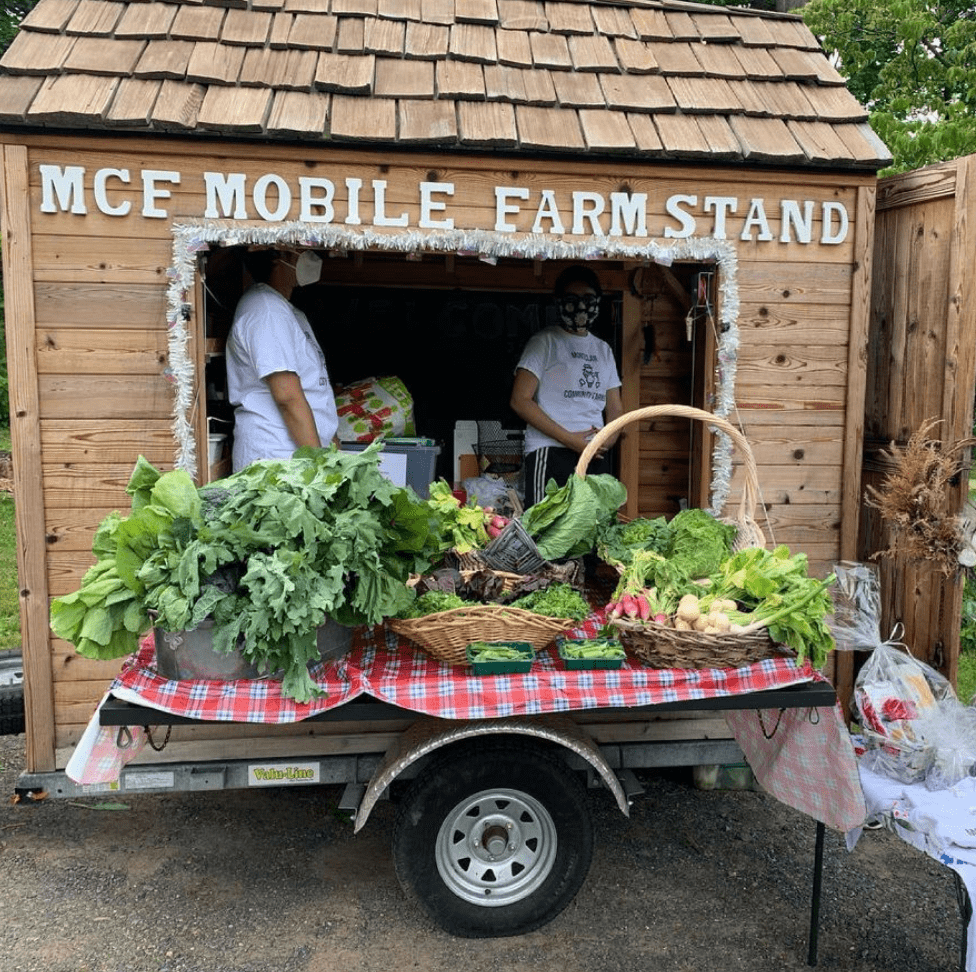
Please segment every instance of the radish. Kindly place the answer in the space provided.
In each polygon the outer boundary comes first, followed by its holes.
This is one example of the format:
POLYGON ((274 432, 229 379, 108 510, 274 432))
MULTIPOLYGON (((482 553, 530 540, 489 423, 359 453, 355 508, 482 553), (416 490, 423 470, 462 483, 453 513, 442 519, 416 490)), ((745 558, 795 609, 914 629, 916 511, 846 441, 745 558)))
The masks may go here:
POLYGON ((646 597, 642 595, 635 595, 634 599, 637 610, 637 616, 642 622, 649 619, 651 612, 650 603, 646 597))

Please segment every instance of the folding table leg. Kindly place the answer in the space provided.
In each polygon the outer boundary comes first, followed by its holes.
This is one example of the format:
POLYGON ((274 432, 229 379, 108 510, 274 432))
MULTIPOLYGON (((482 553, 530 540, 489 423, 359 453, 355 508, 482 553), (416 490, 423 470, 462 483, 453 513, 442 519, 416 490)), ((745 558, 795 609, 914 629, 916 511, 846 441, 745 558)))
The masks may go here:
POLYGON ((825 824, 817 820, 816 831, 815 854, 812 893, 811 916, 808 947, 808 956, 807 965, 816 967, 818 960, 818 939, 823 866, 823 855, 825 832, 825 824))
POLYGON ((973 912, 973 905, 963 881, 958 872, 954 870, 952 872, 955 882, 956 893, 962 926, 961 947, 960 972, 966 972, 968 947, 968 928, 973 912))

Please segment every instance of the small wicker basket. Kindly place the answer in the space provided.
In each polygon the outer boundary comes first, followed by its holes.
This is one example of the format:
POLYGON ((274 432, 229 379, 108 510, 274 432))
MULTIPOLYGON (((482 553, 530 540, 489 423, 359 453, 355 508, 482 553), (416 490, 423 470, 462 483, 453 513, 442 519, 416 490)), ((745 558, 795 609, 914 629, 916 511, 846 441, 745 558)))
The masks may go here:
MULTIPOLYGON (((689 669, 738 667, 773 657, 790 657, 790 649, 774 642, 764 624, 759 621, 740 632, 716 634, 693 631, 681 631, 652 621, 636 622, 616 618, 612 623, 626 649, 651 667, 689 669)), ((629 423, 666 416, 694 419, 727 434, 742 455, 745 476, 739 507, 734 517, 721 517, 722 521, 736 526, 738 532, 733 545, 734 550, 766 546, 766 536, 754 518, 759 496, 758 471, 751 448, 742 433, 724 419, 703 410, 681 405, 662 405, 633 410, 609 423, 595 434, 577 463, 576 474, 584 477, 589 463, 605 441, 629 423)))
POLYGON ((529 643, 535 650, 540 650, 555 640, 559 634, 573 627, 574 622, 567 618, 551 618, 523 609, 497 605, 475 605, 444 611, 414 619, 389 619, 388 623, 392 631, 409 639, 438 661, 451 665, 467 665, 466 651, 468 645, 476 641, 520 641, 529 643))

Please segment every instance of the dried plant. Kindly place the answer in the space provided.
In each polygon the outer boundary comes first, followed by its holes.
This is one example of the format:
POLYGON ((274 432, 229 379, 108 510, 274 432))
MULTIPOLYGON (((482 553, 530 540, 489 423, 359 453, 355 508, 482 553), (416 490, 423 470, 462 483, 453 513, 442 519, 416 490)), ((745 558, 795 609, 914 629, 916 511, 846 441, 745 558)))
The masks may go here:
POLYGON ((894 467, 879 488, 867 487, 866 505, 878 510, 891 531, 891 546, 873 555, 873 559, 884 557, 903 557, 912 562, 923 562, 939 569, 946 577, 958 571, 961 546, 960 518, 951 507, 956 498, 957 478, 967 464, 968 451, 976 442, 976 438, 969 437, 947 446, 930 435, 940 420, 929 419, 912 435, 903 449, 893 442, 889 450, 881 453, 894 467))

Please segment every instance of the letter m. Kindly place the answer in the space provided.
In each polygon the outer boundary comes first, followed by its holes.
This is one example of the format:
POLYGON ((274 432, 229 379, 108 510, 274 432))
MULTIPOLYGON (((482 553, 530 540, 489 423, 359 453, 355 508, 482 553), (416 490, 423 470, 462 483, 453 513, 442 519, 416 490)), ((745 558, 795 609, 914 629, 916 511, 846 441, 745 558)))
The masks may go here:
POLYGON ((58 166, 42 164, 39 168, 42 186, 41 212, 48 213, 65 212, 69 211, 74 214, 87 214, 84 200, 84 181, 85 169, 80 166, 69 166, 62 168, 58 166))
POLYGON ((247 219, 245 200, 245 175, 241 173, 226 174, 205 171, 206 203, 205 218, 217 218, 228 217, 236 219, 247 219))

